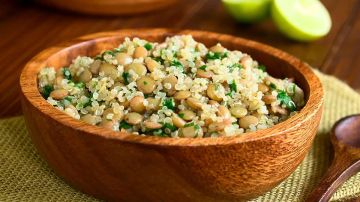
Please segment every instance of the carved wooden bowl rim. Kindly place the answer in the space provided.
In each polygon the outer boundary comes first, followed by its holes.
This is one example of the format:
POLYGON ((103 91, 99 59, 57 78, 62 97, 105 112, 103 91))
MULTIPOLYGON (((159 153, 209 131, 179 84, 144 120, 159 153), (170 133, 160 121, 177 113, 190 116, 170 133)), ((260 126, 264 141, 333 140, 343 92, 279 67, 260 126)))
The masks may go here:
MULTIPOLYGON (((283 134, 295 127, 299 126, 310 119, 314 118, 317 111, 321 109, 323 101, 323 88, 319 79, 312 70, 310 66, 291 55, 280 50, 261 43, 246 39, 229 35, 205 31, 165 29, 161 28, 156 28, 152 29, 125 29, 108 32, 102 32, 83 36, 46 49, 41 52, 34 57, 27 63, 22 71, 20 78, 20 85, 23 96, 35 107, 50 118, 67 127, 86 132, 86 135, 92 135, 101 136, 109 139, 147 145, 176 146, 193 146, 224 145, 235 144, 258 140, 269 137, 283 134), (145 136, 135 135, 124 132, 118 132, 98 126, 94 126, 78 120, 74 119, 51 105, 41 96, 37 87, 37 74, 41 68, 43 68, 48 58, 58 53, 71 49, 80 47, 89 41, 94 40, 98 42, 104 42, 120 34, 123 36, 139 36, 140 38, 153 35, 162 36, 181 34, 191 34, 197 37, 221 39, 219 42, 227 40, 273 56, 288 63, 293 68, 302 74, 306 80, 309 90, 308 99, 304 107, 295 115, 284 121, 269 128, 233 137, 201 138, 167 138, 152 136, 145 136)), ((79 133, 73 135, 82 135, 79 133)))

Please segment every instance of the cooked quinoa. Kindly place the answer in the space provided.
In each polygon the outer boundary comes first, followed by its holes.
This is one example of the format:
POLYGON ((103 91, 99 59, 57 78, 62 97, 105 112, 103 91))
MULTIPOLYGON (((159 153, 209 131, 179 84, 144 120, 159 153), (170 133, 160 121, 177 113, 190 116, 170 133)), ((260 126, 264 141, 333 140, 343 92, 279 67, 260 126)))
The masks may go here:
POLYGON ((215 45, 208 49, 205 45, 194 40, 191 35, 180 35, 166 38, 165 42, 159 43, 151 42, 137 38, 126 38, 120 46, 112 50, 107 50, 93 58, 86 56, 78 56, 69 66, 56 69, 52 67, 45 67, 38 73, 38 87, 44 98, 53 106, 76 119, 81 120, 89 124, 101 126, 117 131, 125 131, 138 135, 151 135, 165 137, 209 137, 232 136, 267 128, 287 119, 297 113, 304 104, 304 93, 294 82, 293 78, 278 79, 271 76, 266 72, 266 67, 253 60, 251 56, 236 50, 231 51, 219 44, 215 45))

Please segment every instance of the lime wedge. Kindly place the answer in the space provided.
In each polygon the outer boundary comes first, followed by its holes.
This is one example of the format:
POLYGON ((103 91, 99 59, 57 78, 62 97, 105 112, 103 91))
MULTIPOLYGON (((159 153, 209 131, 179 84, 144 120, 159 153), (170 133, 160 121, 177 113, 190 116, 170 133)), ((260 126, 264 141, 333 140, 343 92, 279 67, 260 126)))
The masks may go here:
POLYGON ((247 23, 257 22, 269 16, 270 10, 271 0, 222 0, 223 4, 226 9, 236 20, 240 22, 247 23))
POLYGON ((319 0, 274 0, 271 9, 271 13, 273 20, 281 32, 290 38, 295 40, 302 41, 311 41, 317 39, 326 35, 330 31, 331 25, 331 19, 329 14, 327 10, 319 0))

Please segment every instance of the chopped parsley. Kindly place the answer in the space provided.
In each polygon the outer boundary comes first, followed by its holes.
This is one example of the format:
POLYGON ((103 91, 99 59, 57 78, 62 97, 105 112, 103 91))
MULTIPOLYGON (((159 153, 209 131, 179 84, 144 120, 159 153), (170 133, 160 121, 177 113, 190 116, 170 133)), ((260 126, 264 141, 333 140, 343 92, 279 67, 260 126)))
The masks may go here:
POLYGON ((83 89, 85 86, 86 85, 82 82, 78 82, 80 83, 76 83, 74 86, 78 88, 83 89))
POLYGON ((203 66, 200 67, 198 68, 205 71, 207 67, 206 65, 201 65, 203 66))
POLYGON ((165 133, 164 133, 162 129, 155 129, 154 131, 153 129, 153 134, 154 136, 163 137, 169 137, 169 135, 165 133))
POLYGON ((235 80, 233 80, 231 84, 229 84, 230 91, 232 92, 236 92, 237 90, 237 86, 235 82, 235 80))
POLYGON ((184 113, 180 113, 177 115, 181 118, 184 118, 184 113))
POLYGON ((195 124, 194 126, 195 130, 200 130, 201 127, 199 125, 195 124))
POLYGON ((75 97, 73 96, 67 96, 63 99, 66 100, 69 102, 72 102, 72 99, 75 97))
POLYGON ((143 84, 146 85, 149 83, 147 81, 143 81, 143 84))
POLYGON ((157 57, 153 58, 153 59, 161 64, 164 64, 164 59, 161 57, 157 57))
POLYGON ((49 85, 45 85, 43 88, 42 94, 45 99, 47 99, 50 95, 50 93, 54 90, 53 86, 49 85))
POLYGON ((223 53, 217 52, 208 52, 205 56, 207 60, 211 60, 222 59, 226 57, 227 57, 227 52, 223 53))
POLYGON ((188 127, 193 126, 196 124, 193 122, 189 123, 188 123, 184 125, 184 127, 188 127))
POLYGON ((124 80, 124 83, 127 85, 131 82, 129 81, 131 76, 128 72, 123 72, 122 76, 124 80))
POLYGON ((63 74, 65 78, 65 79, 70 80, 72 79, 72 76, 70 71, 69 68, 65 67, 63 67, 63 74))
POLYGON ((172 133, 173 132, 177 130, 177 127, 169 123, 163 123, 163 127, 162 128, 165 132, 165 129, 169 129, 172 133))
POLYGON ((90 97, 87 102, 83 103, 83 108, 85 108, 89 106, 91 106, 92 103, 90 97))
POLYGON ((149 51, 150 50, 152 49, 152 45, 150 43, 146 43, 144 46, 145 49, 149 51))
POLYGON ((296 105, 292 100, 290 96, 284 91, 283 90, 279 90, 278 93, 277 98, 280 102, 280 104, 282 104, 286 106, 286 108, 290 110, 291 111, 295 111, 296 109, 296 105))
POLYGON ((260 66, 256 67, 264 72, 266 72, 266 66, 264 65, 258 65, 260 66))
POLYGON ((276 90, 277 88, 275 84, 274 83, 270 83, 269 87, 273 90, 276 90))
POLYGON ((120 129, 125 128, 123 129, 128 129, 132 127, 131 125, 124 121, 121 121, 119 127, 120 129))
POLYGON ((95 59, 98 60, 104 61, 104 56, 106 55, 110 55, 114 57, 115 57, 116 54, 122 51, 121 50, 120 48, 116 48, 112 50, 108 50, 104 51, 102 54, 96 56, 95 59))
POLYGON ((174 66, 181 69, 183 72, 184 67, 183 66, 179 61, 175 60, 173 60, 170 64, 170 66, 174 66))
POLYGON ((243 67, 241 64, 237 63, 234 64, 230 66, 228 66, 228 67, 231 73, 232 72, 233 72, 234 69, 239 68, 237 69, 242 69, 243 67))
POLYGON ((164 99, 162 104, 164 104, 162 105, 168 108, 166 109, 169 109, 174 110, 175 106, 175 103, 173 98, 166 98, 164 99))

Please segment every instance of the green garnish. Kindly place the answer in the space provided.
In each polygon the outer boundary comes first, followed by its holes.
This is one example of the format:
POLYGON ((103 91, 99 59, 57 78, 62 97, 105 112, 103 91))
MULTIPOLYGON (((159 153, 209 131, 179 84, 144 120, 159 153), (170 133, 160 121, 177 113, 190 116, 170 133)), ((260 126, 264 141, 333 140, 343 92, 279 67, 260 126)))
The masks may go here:
POLYGON ((270 83, 269 87, 273 90, 276 90, 277 88, 275 84, 274 83, 270 83))
POLYGON ((164 64, 164 59, 160 57, 157 57, 153 58, 153 59, 161 64, 164 64))
POLYGON ((162 129, 165 130, 166 128, 173 132, 177 130, 177 129, 178 128, 173 125, 169 123, 163 123, 163 125, 162 129))
POLYGON ((227 67, 230 69, 230 72, 234 72, 232 71, 236 68, 242 69, 243 67, 241 64, 237 63, 234 64, 230 66, 227 67))
POLYGON ((264 72, 266 72, 266 66, 264 65, 258 65, 260 66, 256 67, 264 72))
POLYGON ((54 90, 53 86, 49 85, 45 85, 43 88, 42 94, 45 99, 47 99, 50 95, 50 93, 54 90))
POLYGON ((63 67, 63 74, 65 78, 65 79, 70 80, 72 79, 72 76, 70 71, 69 68, 65 67, 63 67))
POLYGON ((144 80, 143 84, 146 85, 149 83, 145 81, 144 80))
POLYGON ((279 90, 278 93, 277 98, 280 102, 280 104, 284 104, 288 110, 289 109, 291 111, 295 111, 296 109, 296 105, 292 100, 290 96, 284 91, 283 90, 279 90))
POLYGON ((207 67, 206 65, 201 65, 203 66, 200 67, 198 68, 205 71, 207 67))
POLYGON ((189 123, 188 123, 184 125, 184 127, 188 127, 193 126, 196 124, 193 122, 189 123))
POLYGON ((128 129, 132 127, 131 125, 124 121, 121 121, 119 126, 120 130, 121 128, 128 129))
POLYGON ((163 106, 167 107, 167 109, 169 109, 173 110, 175 107, 175 103, 173 98, 165 98, 163 101, 163 106))
POLYGON ((152 45, 150 43, 146 43, 144 46, 145 49, 149 51, 150 50, 152 49, 152 45))
POLYGON ((164 133, 162 129, 155 129, 154 131, 153 129, 153 134, 154 136, 163 137, 169 137, 169 135, 165 133, 164 133))
POLYGON ((231 84, 229 84, 230 91, 232 92, 236 92, 237 90, 237 86, 235 82, 235 80, 233 80, 231 84))
POLYGON ((71 102, 73 101, 71 100, 75 97, 71 96, 67 96, 63 99, 68 101, 71 102))
POLYGON ((78 82, 80 83, 76 83, 74 86, 78 88, 83 89, 85 86, 86 85, 82 82, 78 82))
POLYGON ((213 53, 215 52, 208 52, 205 56, 207 60, 223 59, 223 58, 227 57, 227 52, 223 53, 217 52, 213 53))
POLYGON ((184 113, 180 113, 177 115, 181 118, 184 118, 184 113))
POLYGON ((102 53, 101 54, 96 56, 95 59, 95 60, 99 60, 104 61, 104 56, 106 55, 110 55, 114 57, 115 57, 116 54, 122 51, 123 50, 119 48, 115 48, 112 50, 107 50, 102 53))
POLYGON ((107 50, 103 52, 102 55, 103 56, 107 54, 113 56, 115 56, 115 51, 107 50))
POLYGON ((128 72, 123 72, 122 76, 124 80, 124 83, 127 85, 130 83, 129 80, 131 76, 128 72))
POLYGON ((199 125, 195 124, 194 126, 195 130, 200 130, 201 127, 199 125))
POLYGON ((175 60, 173 60, 170 64, 170 66, 174 66, 181 69, 183 72, 184 67, 183 66, 179 61, 175 60))

